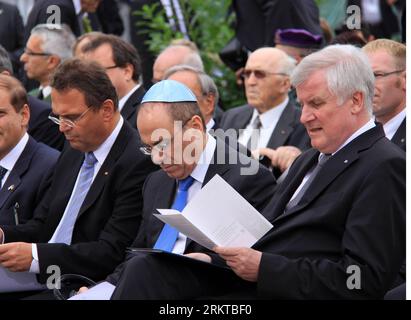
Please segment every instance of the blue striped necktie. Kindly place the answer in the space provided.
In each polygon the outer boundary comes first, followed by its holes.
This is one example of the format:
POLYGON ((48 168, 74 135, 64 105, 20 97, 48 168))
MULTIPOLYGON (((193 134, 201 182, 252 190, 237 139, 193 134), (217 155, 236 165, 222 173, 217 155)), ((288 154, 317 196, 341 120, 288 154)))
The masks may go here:
MULTIPOLYGON (((167 224, 165 224, 154 246, 154 249, 158 249, 166 251, 171 252, 174 246, 178 236, 178 230, 167 224)), ((171 208, 179 211, 182 211, 185 207, 187 203, 188 190, 195 180, 190 176, 179 181, 177 195, 171 208)))
POLYGON ((8 170, 5 168, 1 166, 0 167, 0 187, 2 183, 2 181, 3 179, 8 170))
POLYGON ((94 172, 94 167, 97 162, 97 160, 92 152, 86 153, 84 161, 81 168, 80 173, 76 187, 73 192, 70 204, 57 229, 55 234, 52 239, 54 243, 62 243, 71 244, 72 236, 74 225, 81 207, 92 183, 94 172))

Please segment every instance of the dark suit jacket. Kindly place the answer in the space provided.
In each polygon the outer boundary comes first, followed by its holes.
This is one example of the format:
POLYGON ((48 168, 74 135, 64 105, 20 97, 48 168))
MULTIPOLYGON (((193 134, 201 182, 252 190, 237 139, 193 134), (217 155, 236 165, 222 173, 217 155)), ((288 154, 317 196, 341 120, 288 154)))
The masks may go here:
MULTIPOLYGON (((300 122, 301 111, 294 106, 290 100, 289 102, 281 115, 279 120, 268 142, 267 147, 270 148, 275 149, 281 146, 291 145, 297 147, 301 150, 306 150, 311 146, 309 137, 304 126, 300 122)), ((246 105, 231 109, 225 112, 220 123, 220 128, 226 130, 231 129, 235 129, 237 133, 237 137, 239 137, 239 129, 245 129, 251 120, 254 108, 247 104, 246 105)))
POLYGON ((53 148, 61 151, 63 148, 66 140, 65 139, 64 134, 61 133, 58 125, 52 122, 48 117, 51 112, 51 108, 49 104, 29 95, 28 96, 28 102, 30 110, 30 116, 28 132, 36 141, 41 142, 53 148))
POLYGON ((37 205, 45 195, 46 190, 41 187, 53 169, 59 155, 59 152, 41 143, 37 143, 31 136, 27 144, 0 191, 0 225, 15 225, 14 212, 14 206, 18 202, 18 215, 19 223, 23 224, 30 220, 37 205))
POLYGON ((397 145, 405 151, 406 151, 406 118, 405 118, 397 130, 393 137, 391 141, 397 145))
POLYGON ((138 110, 138 108, 145 93, 146 92, 143 86, 140 86, 129 98, 126 102, 122 110, 121 109, 121 114, 125 120, 129 122, 129 123, 133 128, 137 129, 136 119, 138 110))
POLYGON ((18 227, 3 226, 7 242, 22 241, 37 243, 40 269, 40 280, 46 280, 46 270, 49 265, 58 265, 61 269, 62 274, 71 273, 79 273, 96 280, 104 278, 123 260, 126 247, 130 245, 136 235, 140 225, 142 204, 142 187, 147 175, 156 168, 152 163, 150 158, 143 155, 138 149, 141 144, 136 131, 125 122, 113 146, 93 182, 81 208, 74 227, 71 245, 61 244, 48 244, 61 219, 71 195, 76 179, 84 158, 84 154, 67 146, 59 159, 50 182, 50 187, 45 198, 35 211, 35 217, 26 224, 18 227))
POLYGON ((298 299, 345 299, 382 298, 394 280, 405 257, 405 154, 386 139, 382 127, 378 125, 355 139, 337 153, 326 163, 298 204, 284 214, 285 207, 307 172, 318 159, 318 152, 313 149, 308 150, 294 162, 284 182, 280 184, 272 200, 262 213, 275 225, 253 248, 263 252, 257 285, 259 296, 269 298, 298 299), (353 264, 361 269, 361 290, 348 290, 347 285, 348 277, 352 274, 347 272, 347 268, 353 264))
POLYGON ((236 16, 236 35, 239 40, 248 50, 253 51, 261 47, 268 46, 274 46, 274 40, 276 29, 296 28, 305 29, 315 34, 322 34, 319 21, 319 11, 317 6, 313 0, 295 0, 291 1, 285 0, 234 0, 232 5, 236 16))
POLYGON ((24 46, 23 42, 24 30, 23 22, 17 7, 13 5, 1 2, 0 3, 0 43, 7 51, 12 52, 24 46))
MULTIPOLYGON (((260 165, 258 171, 255 175, 240 175, 240 169, 249 167, 249 163, 254 160, 247 158, 242 154, 224 144, 225 143, 217 138, 217 145, 216 149, 225 150, 225 158, 227 163, 221 164, 216 164, 212 161, 206 174, 203 185, 207 184, 217 173, 226 181, 260 212, 263 209, 272 196, 275 190, 275 180, 268 170, 260 165), (237 164, 228 164, 228 159, 231 159, 230 155, 237 160, 237 164)), ((174 199, 176 190, 176 180, 171 178, 163 171, 159 170, 151 174, 147 179, 143 189, 143 197, 144 201, 143 212, 143 221, 138 235, 133 244, 133 247, 142 248, 152 248, 157 240, 164 224, 152 214, 157 213, 156 209, 161 208, 170 208, 174 199)), ((210 252, 210 251, 189 239, 188 238, 185 252, 210 252)), ((117 283, 122 266, 118 267, 115 274, 109 276, 108 281, 114 284, 117 283)), ((213 158, 216 157, 216 151, 213 158)))
MULTIPOLYGON (((81 35, 81 30, 72 0, 36 0, 26 22, 25 35, 26 42, 29 37, 31 31, 37 24, 46 23, 51 15, 51 13, 47 13, 47 7, 51 5, 55 5, 59 6, 61 13, 61 23, 69 25, 70 28, 77 37, 81 35)), ((121 35, 124 29, 116 2, 112 0, 106 0, 101 2, 96 12, 88 14, 92 27, 94 31, 101 31, 105 33, 111 33, 121 35)))

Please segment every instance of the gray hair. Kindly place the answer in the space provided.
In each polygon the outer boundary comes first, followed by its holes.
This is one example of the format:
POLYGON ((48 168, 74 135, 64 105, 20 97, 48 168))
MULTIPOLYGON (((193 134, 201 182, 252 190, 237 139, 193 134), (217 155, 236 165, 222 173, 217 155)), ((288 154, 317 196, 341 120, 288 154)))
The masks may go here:
POLYGON ((72 32, 70 28, 65 24, 61 25, 57 24, 40 24, 32 28, 31 35, 35 35, 40 37, 43 41, 42 46, 42 50, 46 53, 58 56, 61 60, 61 62, 72 57, 72 49, 75 43, 75 37, 72 32))
POLYGON ((164 76, 164 79, 168 79, 172 75, 178 72, 186 71, 194 73, 197 77, 201 90, 204 95, 212 94, 215 98, 214 106, 216 106, 219 100, 219 93, 216 85, 213 79, 203 71, 186 64, 177 65, 172 67, 167 70, 164 76))
POLYGON ((284 59, 279 60, 279 68, 278 72, 283 73, 284 73, 290 76, 294 70, 296 66, 296 60, 293 58, 287 55, 284 59))
POLYGON ((13 72, 12 64, 8 53, 1 44, 0 46, 0 72, 4 71, 5 70, 11 73, 13 72))
POLYGON ((326 70, 326 75, 327 85, 330 92, 337 97, 337 102, 339 106, 356 92, 363 92, 365 105, 370 115, 372 114, 372 101, 374 93, 374 75, 366 55, 358 48, 352 45, 345 45, 335 44, 327 47, 304 58, 296 68, 291 77, 291 82, 294 87, 297 87, 306 81, 315 72, 321 70, 326 70))

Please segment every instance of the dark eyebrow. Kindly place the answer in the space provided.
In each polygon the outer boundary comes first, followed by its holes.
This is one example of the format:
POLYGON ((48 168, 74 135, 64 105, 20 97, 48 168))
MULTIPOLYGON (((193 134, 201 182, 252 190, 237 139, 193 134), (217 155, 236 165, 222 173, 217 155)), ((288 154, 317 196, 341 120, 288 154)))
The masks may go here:
POLYGON ((161 136, 160 140, 157 141, 152 144, 152 148, 153 147, 157 145, 163 141, 163 139, 161 136))

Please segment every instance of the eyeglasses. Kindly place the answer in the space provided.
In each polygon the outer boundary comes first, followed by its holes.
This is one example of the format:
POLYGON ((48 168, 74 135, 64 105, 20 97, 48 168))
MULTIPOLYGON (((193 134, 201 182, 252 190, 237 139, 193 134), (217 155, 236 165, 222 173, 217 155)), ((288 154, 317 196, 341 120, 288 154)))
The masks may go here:
POLYGON ((289 76, 285 73, 281 73, 271 72, 260 70, 244 70, 241 75, 244 79, 248 79, 251 75, 253 72, 254 74, 254 76, 258 79, 262 79, 266 77, 268 76, 266 75, 276 75, 289 76))
POLYGON ((400 69, 402 70, 396 70, 389 72, 374 72, 374 76, 376 79, 380 79, 396 73, 399 73, 404 71, 404 69, 400 69))
POLYGON ((50 56, 53 54, 47 53, 33 52, 33 51, 27 48, 26 49, 25 47, 24 54, 32 56, 50 56))
MULTIPOLYGON (((145 155, 151 156, 153 151, 154 150, 155 150, 159 153, 161 152, 165 152, 167 149, 171 144, 175 137, 175 134, 171 139, 163 140, 152 146, 146 145, 139 148, 141 152, 145 155)), ((186 125, 192 118, 193 117, 191 117, 182 124, 182 130, 186 125)))
POLYGON ((57 116, 52 113, 48 116, 49 119, 58 125, 64 124, 69 127, 73 129, 76 125, 85 115, 91 108, 92 107, 88 107, 81 115, 77 116, 57 116))

